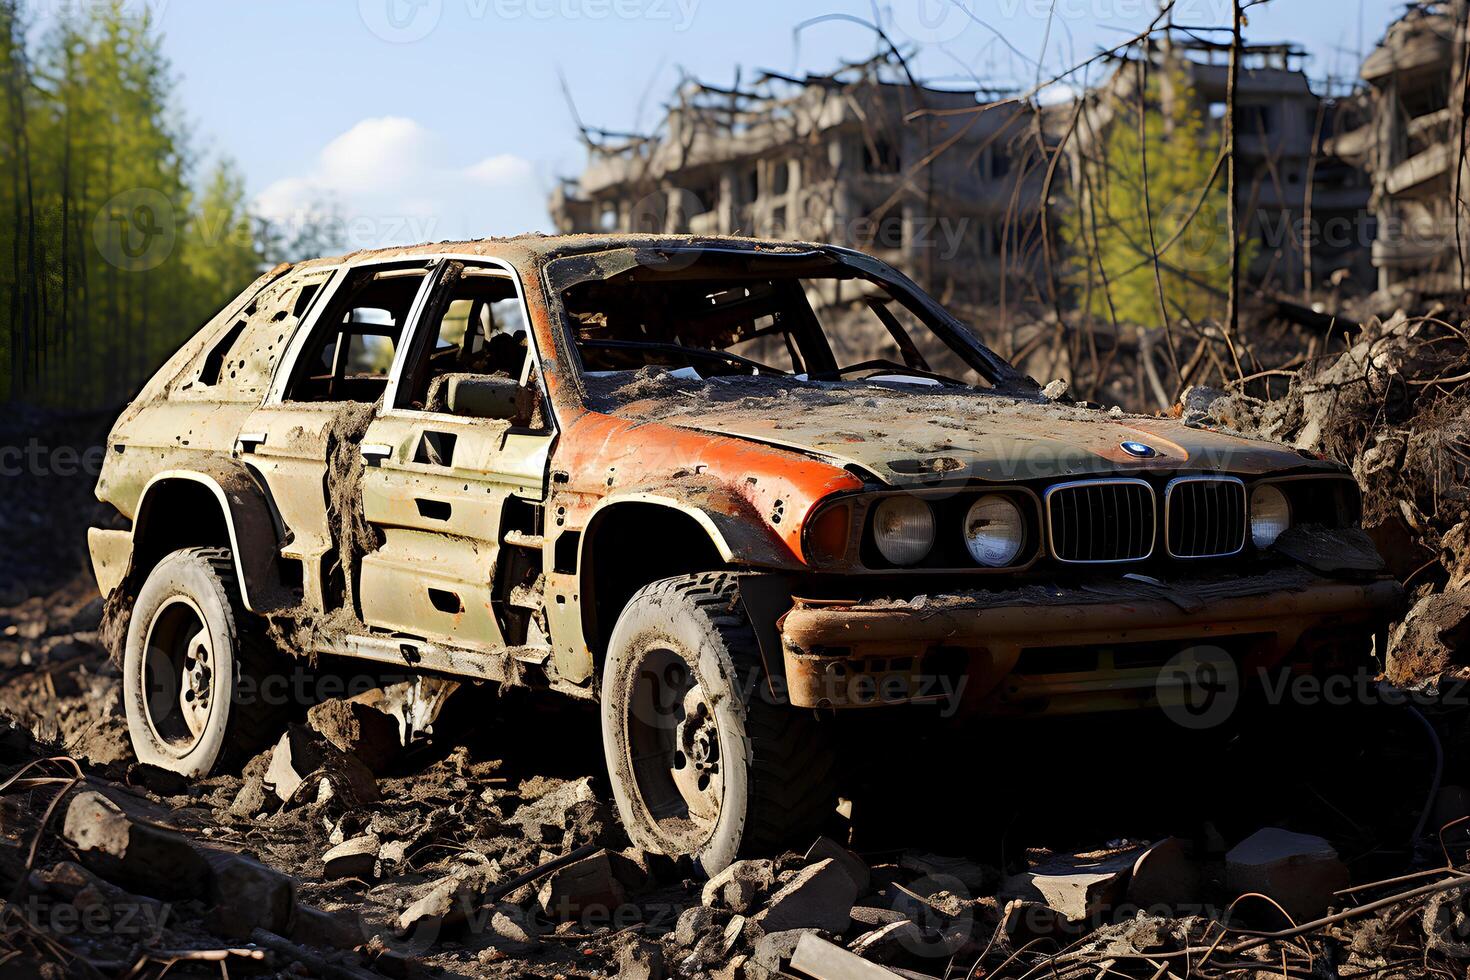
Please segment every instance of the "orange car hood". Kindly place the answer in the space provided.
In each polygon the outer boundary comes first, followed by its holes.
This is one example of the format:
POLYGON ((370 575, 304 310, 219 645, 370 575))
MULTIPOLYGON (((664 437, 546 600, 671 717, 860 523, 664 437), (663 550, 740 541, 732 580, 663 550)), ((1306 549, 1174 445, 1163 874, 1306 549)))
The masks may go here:
POLYGON ((1226 472, 1244 477, 1288 470, 1342 471, 1337 464, 1280 444, 1250 439, 1169 419, 1122 414, 981 392, 909 392, 876 385, 815 389, 801 388, 750 397, 700 399, 701 392, 690 392, 670 403, 665 398, 624 406, 636 414, 648 413, 663 422, 727 436, 736 436, 819 455, 840 465, 856 467, 891 485, 914 485, 967 478, 988 481, 1047 480, 1106 473, 1157 471, 1226 472), (1124 450, 1125 442, 1149 447, 1155 455, 1143 458, 1124 450))

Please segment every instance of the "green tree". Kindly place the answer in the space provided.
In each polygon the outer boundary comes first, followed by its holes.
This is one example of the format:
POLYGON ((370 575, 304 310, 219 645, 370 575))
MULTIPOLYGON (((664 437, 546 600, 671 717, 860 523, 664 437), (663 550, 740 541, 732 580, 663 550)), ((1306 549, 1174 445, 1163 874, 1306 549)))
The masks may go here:
MULTIPOLYGON (((1175 65, 1164 72, 1152 72, 1146 86, 1141 134, 1136 85, 1124 94, 1117 87, 1103 97, 1114 99, 1112 118, 1103 132, 1099 154, 1084 161, 1082 213, 1066 224, 1074 254, 1083 259, 1084 267, 1076 278, 1086 285, 1091 313, 1150 326, 1160 326, 1160 290, 1168 318, 1198 320, 1222 315, 1229 282, 1230 245, 1226 228, 1227 204, 1222 167, 1217 169, 1223 133, 1206 120, 1184 71, 1175 65), (1156 245, 1159 255, 1156 280, 1153 256, 1156 245)), ((1119 71, 1134 72, 1136 65, 1124 64, 1119 71)))

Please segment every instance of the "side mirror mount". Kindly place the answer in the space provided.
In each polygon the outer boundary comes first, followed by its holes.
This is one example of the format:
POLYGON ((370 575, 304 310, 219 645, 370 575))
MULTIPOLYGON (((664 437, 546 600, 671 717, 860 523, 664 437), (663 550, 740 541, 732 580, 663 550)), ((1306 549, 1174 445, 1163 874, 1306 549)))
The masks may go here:
POLYGON ((504 420, 518 426, 528 424, 532 413, 529 401, 523 396, 522 387, 517 379, 499 375, 454 374, 447 379, 447 409, 452 414, 468 418, 504 420))

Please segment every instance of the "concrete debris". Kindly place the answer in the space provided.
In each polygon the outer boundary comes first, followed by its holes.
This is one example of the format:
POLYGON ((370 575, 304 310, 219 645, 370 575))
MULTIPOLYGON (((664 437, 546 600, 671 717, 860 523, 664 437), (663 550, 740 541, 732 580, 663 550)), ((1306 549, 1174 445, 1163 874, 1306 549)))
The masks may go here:
POLYGON ((758 897, 773 888, 775 883, 775 869, 772 861, 765 859, 753 859, 734 862, 710 878, 703 887, 701 894, 701 902, 707 906, 742 913, 749 911, 758 897))
POLYGON ((792 969, 818 980, 890 980, 900 975, 873 963, 856 954, 823 939, 815 934, 808 933, 802 935, 793 951, 791 962, 792 969))
POLYGON ((367 834, 345 840, 323 853, 324 876, 328 879, 349 878, 369 881, 377 876, 377 865, 381 845, 376 835, 367 834))
POLYGON ((548 875, 538 890, 538 899, 545 914, 553 920, 568 920, 594 912, 607 917, 626 902, 626 891, 616 874, 608 852, 604 850, 557 869, 548 875))
POLYGON ((871 879, 870 869, 864 860, 830 838, 824 836, 818 838, 805 853, 805 861, 810 864, 825 859, 832 858, 853 881, 860 896, 868 890, 871 879))
POLYGON ((753 922, 767 932, 783 932, 796 929, 812 928, 841 933, 850 925, 850 913, 858 895, 857 888, 849 874, 837 860, 828 858, 804 868, 771 896, 764 910, 753 917, 753 922))
POLYGON ((312 706, 307 713, 308 725, 340 751, 358 758, 375 774, 382 774, 401 751, 399 721, 376 707, 369 699, 355 698, 350 700, 332 699, 312 706))
POLYGON ((1131 867, 1125 899, 1127 906, 1156 914, 1196 905, 1200 902, 1202 884, 1200 870, 1185 841, 1171 837, 1147 846, 1139 852, 1131 867))
POLYGON ((1003 899, 1020 899, 1045 905, 1072 922, 1085 922, 1110 914, 1124 896, 1132 869, 1139 854, 1134 848, 1125 851, 1090 855, 1062 855, 1054 857, 1027 871, 1006 879, 999 893, 1003 899))
POLYGON ((359 759, 340 750, 315 731, 305 726, 292 723, 275 746, 263 781, 286 806, 324 801, 334 796, 341 796, 345 807, 355 806, 379 799, 376 781, 372 773, 359 759))
POLYGON ((1347 870, 1332 845, 1321 837, 1265 827, 1231 849, 1226 856, 1226 882, 1229 889, 1239 894, 1258 893, 1266 895, 1298 924, 1320 917, 1336 901, 1335 892, 1347 887, 1349 879, 1347 870))

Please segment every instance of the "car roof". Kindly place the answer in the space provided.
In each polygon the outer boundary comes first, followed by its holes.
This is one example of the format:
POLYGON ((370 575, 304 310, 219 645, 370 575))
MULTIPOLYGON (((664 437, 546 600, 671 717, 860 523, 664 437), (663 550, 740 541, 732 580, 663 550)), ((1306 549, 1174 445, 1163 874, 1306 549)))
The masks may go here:
POLYGON ((737 249, 766 252, 803 252, 831 246, 803 241, 779 241, 739 236, 714 236, 594 233, 559 235, 531 234, 460 241, 448 241, 353 251, 342 255, 305 260, 291 267, 299 270, 350 263, 446 254, 482 255, 516 264, 540 265, 563 255, 588 253, 623 248, 704 248, 737 249))

